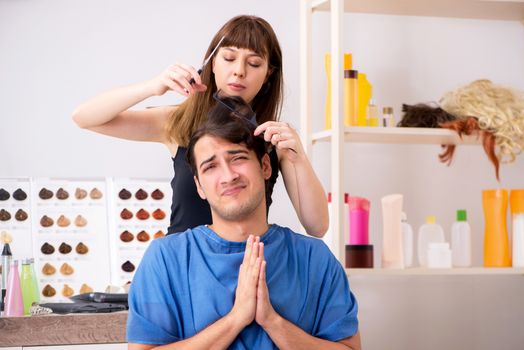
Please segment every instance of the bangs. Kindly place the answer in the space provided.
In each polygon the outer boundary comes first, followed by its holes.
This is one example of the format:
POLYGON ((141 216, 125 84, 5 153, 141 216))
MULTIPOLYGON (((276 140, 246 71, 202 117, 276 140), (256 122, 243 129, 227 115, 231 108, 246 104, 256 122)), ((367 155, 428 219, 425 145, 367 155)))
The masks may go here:
POLYGON ((270 41, 264 28, 260 24, 253 21, 243 21, 229 30, 225 36, 225 38, 221 46, 226 47, 228 46, 251 50, 266 59, 269 59, 268 54, 269 43, 270 41))

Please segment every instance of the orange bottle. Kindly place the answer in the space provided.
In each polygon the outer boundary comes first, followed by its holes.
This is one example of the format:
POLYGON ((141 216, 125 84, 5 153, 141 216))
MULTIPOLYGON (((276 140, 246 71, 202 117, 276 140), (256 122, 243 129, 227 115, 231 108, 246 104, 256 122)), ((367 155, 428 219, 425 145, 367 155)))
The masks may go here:
POLYGON ((511 267, 511 260, 509 248, 509 242, 506 219, 507 215, 508 197, 508 191, 504 189, 497 190, 483 190, 482 195, 485 224, 484 237, 484 267, 511 267))

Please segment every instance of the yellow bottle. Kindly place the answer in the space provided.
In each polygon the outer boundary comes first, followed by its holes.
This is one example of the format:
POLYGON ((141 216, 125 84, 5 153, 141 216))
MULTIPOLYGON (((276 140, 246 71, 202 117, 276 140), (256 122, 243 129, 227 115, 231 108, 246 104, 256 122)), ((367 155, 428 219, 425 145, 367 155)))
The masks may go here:
POLYGON ((506 219, 508 202, 508 190, 500 189, 498 190, 486 190, 482 191, 482 198, 485 223, 484 238, 484 267, 508 267, 512 266, 509 248, 509 242, 506 219))
POLYGON ((379 126, 379 122, 378 109, 373 100, 371 98, 367 109, 367 126, 373 127, 377 127, 379 126))
POLYGON ((357 121, 358 126, 366 126, 366 112, 370 99, 372 95, 372 87, 367 79, 366 74, 358 72, 358 77, 358 123, 357 121))
POLYGON ((358 124, 358 71, 354 70, 344 70, 344 111, 343 109, 344 116, 344 126, 357 126, 358 124))
MULTIPOLYGON (((331 100, 331 54, 327 52, 324 56, 324 64, 327 81, 327 87, 325 109, 325 129, 331 129, 332 125, 331 126, 332 121, 331 100)), ((344 70, 350 70, 352 67, 352 53, 344 53, 344 60, 343 64, 344 66, 344 70)))

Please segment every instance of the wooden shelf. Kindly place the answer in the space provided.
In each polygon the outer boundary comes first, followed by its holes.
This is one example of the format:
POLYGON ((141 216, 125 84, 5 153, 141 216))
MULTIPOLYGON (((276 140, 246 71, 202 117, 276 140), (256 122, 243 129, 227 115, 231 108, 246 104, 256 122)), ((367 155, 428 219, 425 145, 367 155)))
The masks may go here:
POLYGON ((370 269, 362 268, 346 269, 346 274, 351 277, 351 276, 370 275, 368 276, 399 275, 409 276, 426 275, 524 275, 524 268, 496 268, 474 267, 468 268, 447 268, 443 269, 431 268, 417 268, 395 269, 388 269, 376 268, 370 269))
MULTIPOLYGON (((445 144, 468 145, 476 145, 480 144, 480 139, 475 136, 468 136, 461 139, 457 133, 451 130, 435 128, 426 128, 378 127, 346 127, 344 133, 344 138, 346 142, 377 143, 419 144, 436 144, 441 145, 445 144)), ((331 130, 325 130, 313 134, 312 139, 313 143, 331 141, 331 130)))
MULTIPOLYGON (((344 0, 344 12, 377 14, 419 16, 444 17, 472 19, 511 20, 519 21, 524 19, 524 0, 418 0, 344 0)), ((330 11, 330 0, 313 0, 311 5, 312 11, 330 11)))

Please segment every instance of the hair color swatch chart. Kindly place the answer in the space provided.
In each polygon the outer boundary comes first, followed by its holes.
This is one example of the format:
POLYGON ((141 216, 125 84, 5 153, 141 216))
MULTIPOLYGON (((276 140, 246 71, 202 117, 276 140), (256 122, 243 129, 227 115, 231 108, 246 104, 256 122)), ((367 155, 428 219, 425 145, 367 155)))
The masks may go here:
POLYGON ((0 231, 7 231, 12 237, 11 248, 14 259, 34 258, 40 297, 45 302, 67 301, 70 296, 94 291, 103 293, 108 285, 122 286, 131 280, 145 251, 153 239, 162 237, 166 234, 169 223, 171 188, 168 180, 113 178, 6 178, 0 179, 0 231))

